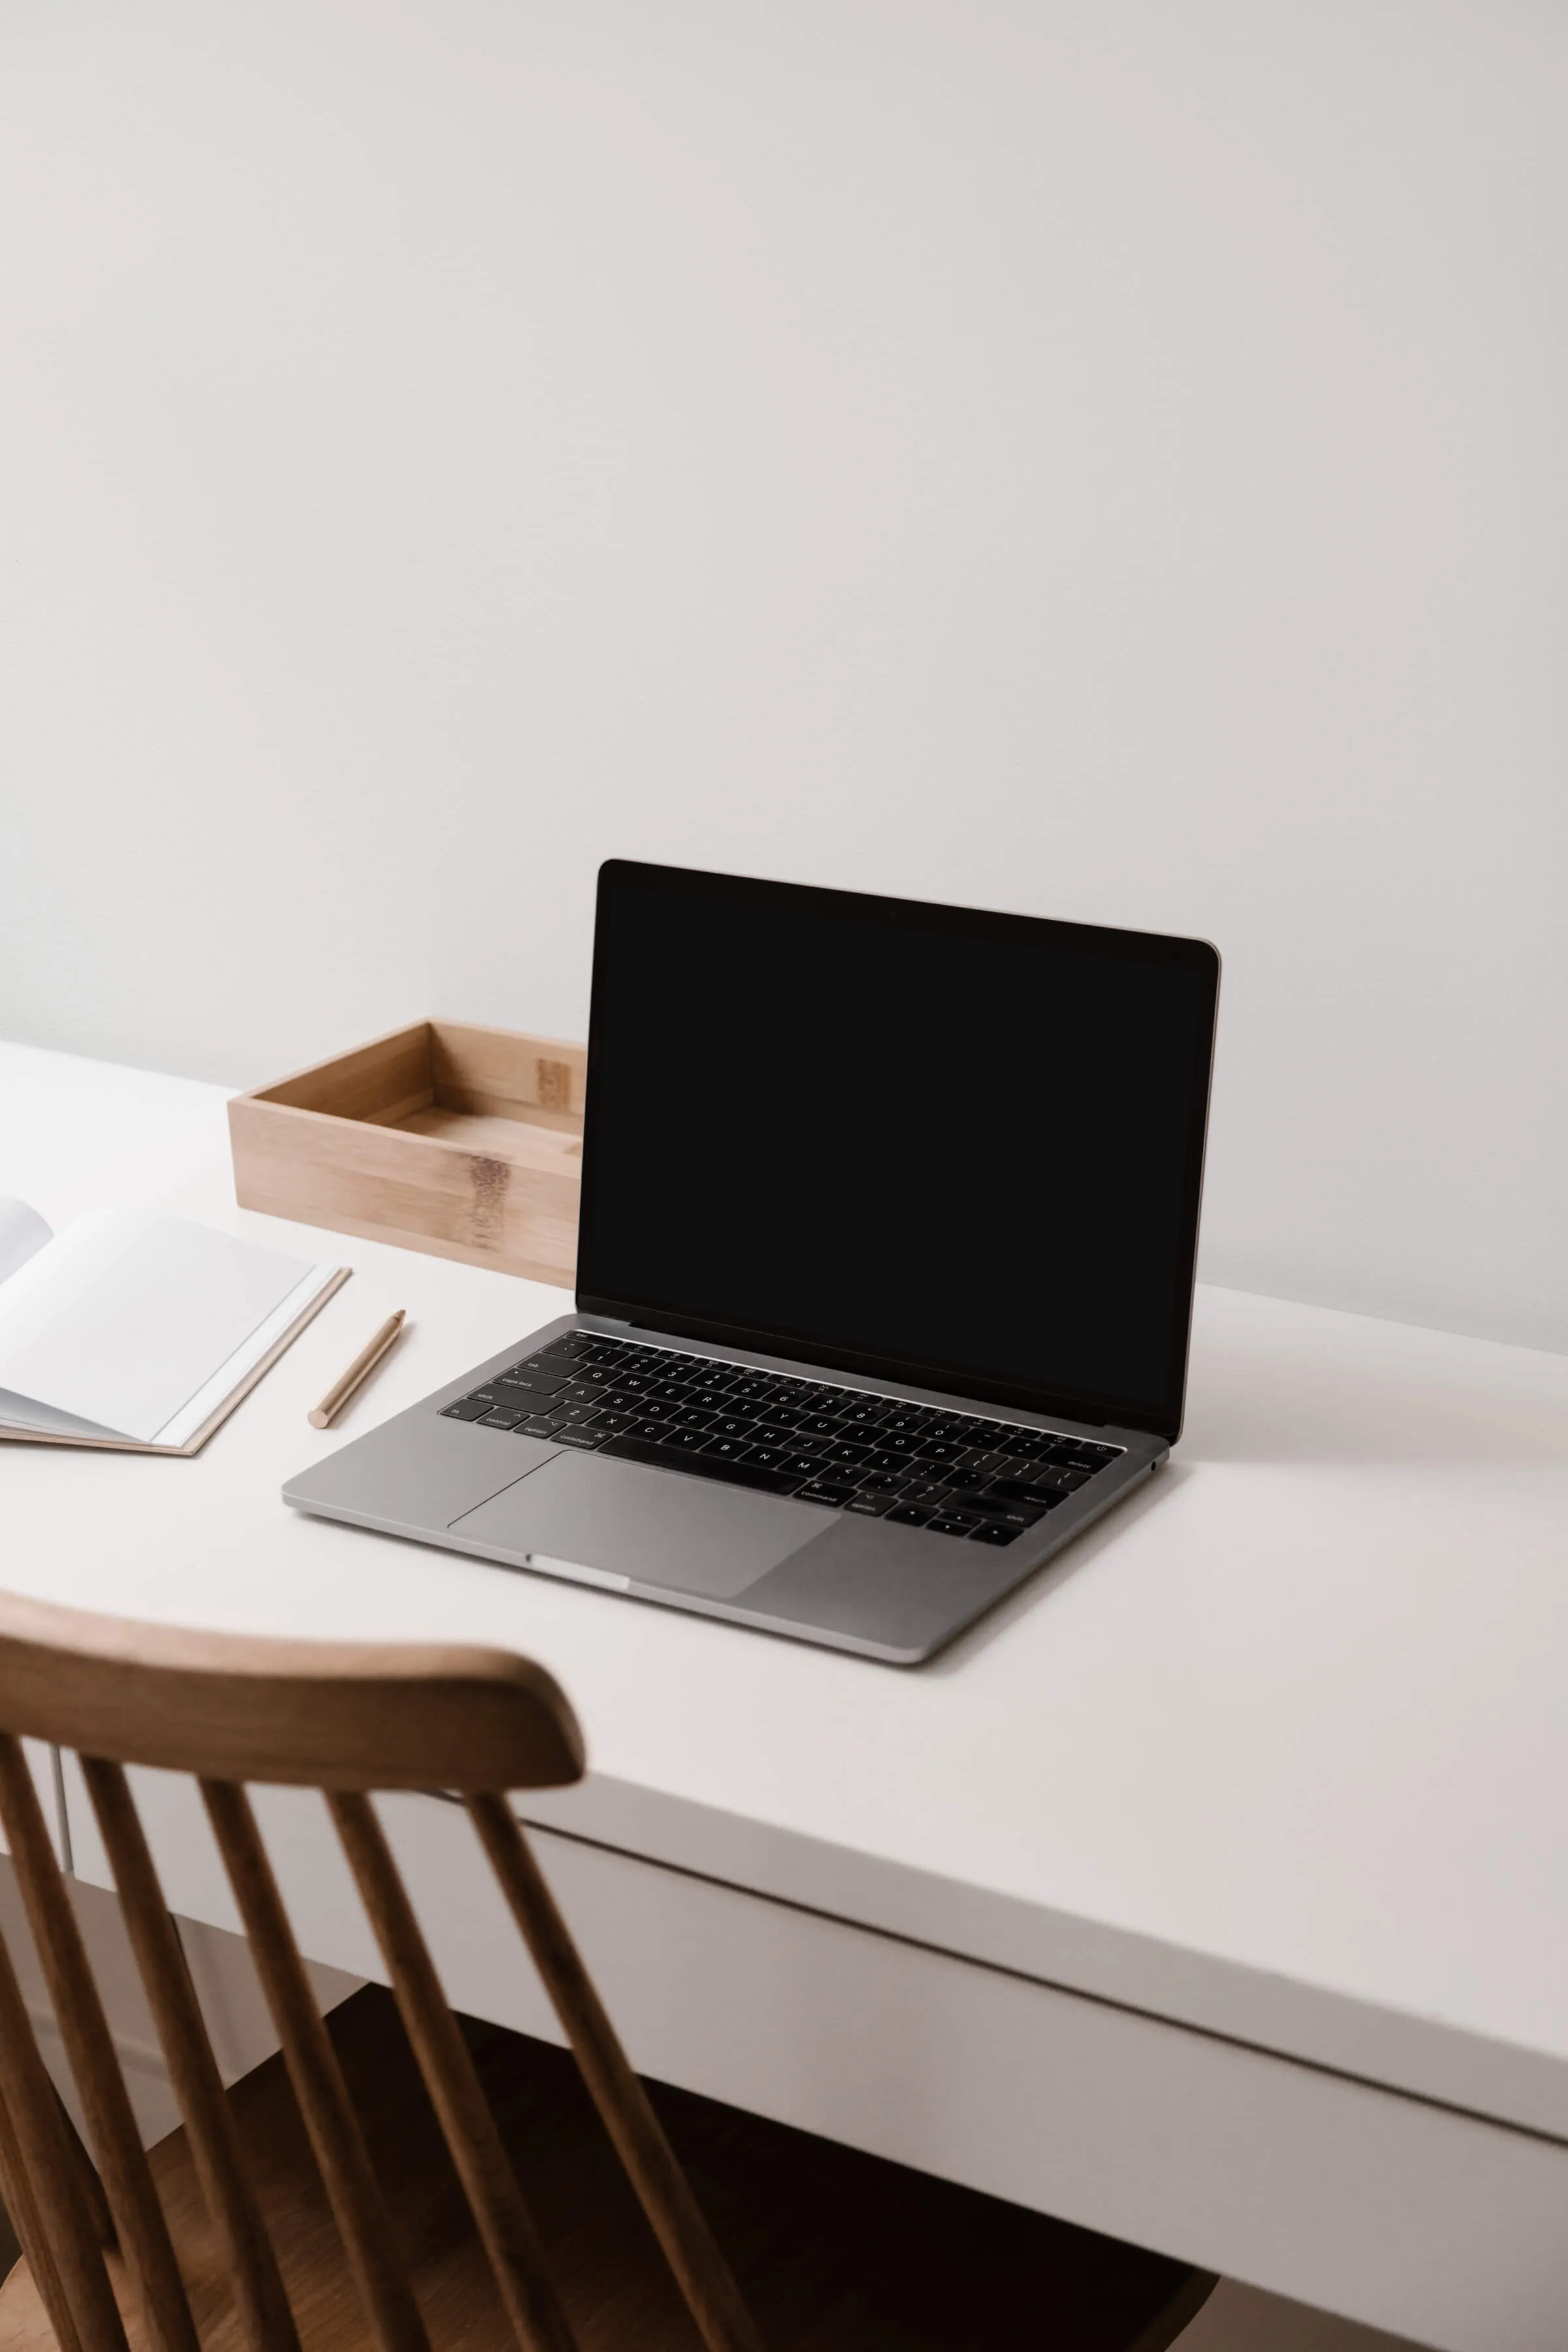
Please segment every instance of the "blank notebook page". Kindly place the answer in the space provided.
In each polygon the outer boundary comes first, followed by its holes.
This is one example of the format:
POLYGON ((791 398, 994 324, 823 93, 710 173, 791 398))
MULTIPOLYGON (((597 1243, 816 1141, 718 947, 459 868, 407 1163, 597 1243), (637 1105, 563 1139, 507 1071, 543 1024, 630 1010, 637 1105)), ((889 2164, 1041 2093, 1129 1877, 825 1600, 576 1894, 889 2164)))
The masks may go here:
POLYGON ((75 1221, 0 1286, 0 1389, 117 1435, 151 1443, 311 1272, 306 1263, 191 1223, 141 1210, 104 1210, 75 1221))

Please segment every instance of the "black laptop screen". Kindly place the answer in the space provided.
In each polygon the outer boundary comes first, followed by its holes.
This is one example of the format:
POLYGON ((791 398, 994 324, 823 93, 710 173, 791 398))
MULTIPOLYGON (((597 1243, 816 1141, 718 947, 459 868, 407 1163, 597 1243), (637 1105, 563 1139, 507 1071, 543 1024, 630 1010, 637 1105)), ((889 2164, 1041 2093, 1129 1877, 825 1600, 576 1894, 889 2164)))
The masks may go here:
POLYGON ((1215 950, 1200 943, 612 862, 600 873, 577 1294, 584 1308, 952 1391, 1173 1433, 1180 1423, 1217 977, 1215 950))

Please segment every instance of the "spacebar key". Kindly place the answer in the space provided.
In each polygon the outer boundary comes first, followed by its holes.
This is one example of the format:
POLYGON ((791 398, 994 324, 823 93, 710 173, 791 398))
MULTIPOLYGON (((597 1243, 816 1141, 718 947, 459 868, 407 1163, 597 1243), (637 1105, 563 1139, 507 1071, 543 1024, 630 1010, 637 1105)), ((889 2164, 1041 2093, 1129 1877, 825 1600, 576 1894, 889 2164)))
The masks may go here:
POLYGON ((779 1495, 788 1494, 801 1483, 798 1476, 738 1460, 710 1455, 629 1437, 612 1437, 597 1449, 601 1456, 611 1456, 779 1495))

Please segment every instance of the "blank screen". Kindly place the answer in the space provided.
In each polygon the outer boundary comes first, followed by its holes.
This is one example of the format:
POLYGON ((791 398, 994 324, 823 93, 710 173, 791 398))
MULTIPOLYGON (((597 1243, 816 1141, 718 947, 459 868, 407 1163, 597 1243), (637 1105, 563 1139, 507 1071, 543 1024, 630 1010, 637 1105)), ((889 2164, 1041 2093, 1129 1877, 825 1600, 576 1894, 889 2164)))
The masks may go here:
POLYGON ((1198 944, 613 864, 601 877, 579 1293, 589 1302, 789 1343, 786 1350, 942 1375, 929 1383, 971 1393, 1082 1399, 1179 1419, 1217 961, 1198 944))

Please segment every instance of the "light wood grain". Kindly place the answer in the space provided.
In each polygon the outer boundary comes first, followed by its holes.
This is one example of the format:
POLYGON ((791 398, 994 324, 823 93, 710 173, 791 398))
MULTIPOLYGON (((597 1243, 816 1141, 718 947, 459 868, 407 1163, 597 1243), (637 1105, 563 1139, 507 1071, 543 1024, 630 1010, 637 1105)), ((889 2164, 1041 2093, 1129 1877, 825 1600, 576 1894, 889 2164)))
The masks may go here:
POLYGON ((581 1122, 584 1106, 586 1048, 582 1044, 538 1037, 486 1026, 435 1021, 429 1024, 433 1099, 452 1108, 489 1111, 514 1118, 581 1122))
POLYGON ((258 1780, 315 1787, 473 1789, 554 1785, 574 1780, 583 1771, 583 1741, 568 1703, 546 1670, 514 1654, 472 1647, 274 1642, 139 1624, 8 1595, 0 1597, 0 1723, 83 1753, 224 1780, 258 1780))
POLYGON ((395 1342, 405 1324, 405 1310, 398 1309, 381 1325, 319 1402, 306 1416, 311 1426, 320 1429, 329 1426, 344 1405, 351 1400, 395 1342))
POLYGON ((586 1056, 582 1045, 464 1024, 429 1022, 230 1101, 228 1111, 237 1197, 243 1206, 563 1285, 574 1279, 586 1056))
POLYGON ((244 1098, 331 1113, 353 1119, 395 1117, 433 1097, 430 1025, 423 1021, 399 1029, 321 1064, 314 1065, 254 1091, 244 1098))

